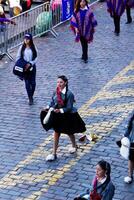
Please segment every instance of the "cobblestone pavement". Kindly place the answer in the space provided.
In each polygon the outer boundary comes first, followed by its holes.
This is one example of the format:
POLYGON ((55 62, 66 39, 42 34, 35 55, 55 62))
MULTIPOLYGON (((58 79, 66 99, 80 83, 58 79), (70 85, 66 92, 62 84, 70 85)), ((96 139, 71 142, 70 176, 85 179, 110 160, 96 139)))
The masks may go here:
MULTIPOLYGON (((132 61, 134 58, 134 23, 127 26, 125 13, 121 20, 121 33, 119 37, 115 36, 113 32, 113 23, 106 10, 105 4, 99 4, 95 6, 95 14, 98 21, 98 25, 93 43, 89 47, 89 60, 88 64, 82 63, 80 59, 81 55, 81 51, 80 44, 74 42, 74 37, 69 28, 68 22, 55 30, 59 34, 57 38, 50 36, 35 39, 39 54, 37 69, 37 86, 35 94, 35 103, 32 107, 28 105, 26 92, 24 88, 24 83, 18 80, 12 73, 12 69, 13 63, 9 61, 6 57, 0 63, 0 158, 0 200, 31 200, 35 199, 46 200, 50 199, 59 200, 71 200, 78 194, 85 190, 85 189, 91 181, 94 175, 96 163, 103 158, 110 162, 112 167, 112 179, 116 187, 116 192, 113 200, 134 200, 134 182, 130 185, 124 185, 123 180, 124 176, 127 175, 127 161, 121 158, 119 154, 119 150, 115 142, 125 131, 129 116, 134 107, 134 64, 132 61), (50 163, 45 162, 45 158, 51 151, 53 143, 53 138, 52 131, 46 133, 41 126, 39 118, 39 114, 42 107, 46 106, 49 101, 56 84, 56 77, 61 74, 65 74, 69 79, 69 84, 70 88, 75 94, 77 107, 87 125, 87 133, 95 132, 99 137, 98 143, 91 143, 87 142, 82 144, 78 142, 79 148, 76 155, 69 155, 68 150, 70 143, 66 135, 62 135, 58 152, 58 158, 56 162, 50 163)), ((16 49, 10 54, 14 57, 16 54, 16 49)), ((83 134, 76 134, 76 140, 83 134)), ((132 14, 134 19, 134 10, 132 14)))

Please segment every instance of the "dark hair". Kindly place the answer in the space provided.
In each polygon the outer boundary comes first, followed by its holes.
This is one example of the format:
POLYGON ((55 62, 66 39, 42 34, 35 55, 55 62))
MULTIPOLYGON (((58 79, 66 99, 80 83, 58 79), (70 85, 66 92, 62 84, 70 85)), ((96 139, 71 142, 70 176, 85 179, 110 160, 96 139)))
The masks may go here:
POLYGON ((105 171, 106 171, 107 178, 110 180, 111 168, 110 164, 104 160, 100 160, 97 164, 98 165, 105 171))
POLYGON ((67 100, 67 96, 68 86, 68 80, 66 76, 65 75, 61 75, 57 77, 61 79, 65 82, 66 82, 66 90, 64 104, 66 105, 67 100))
MULTIPOLYGON (((80 4, 82 0, 77 0, 75 6, 75 12, 77 13, 80 9, 80 4)), ((88 1, 86 0, 84 0, 86 4, 87 8, 88 6, 88 1)))
MULTIPOLYGON (((33 41, 32 37, 31 36, 29 47, 30 45, 31 51, 32 49, 33 55, 32 60, 34 60, 37 56, 37 52, 34 44, 33 41)), ((21 49, 21 57, 23 58, 24 57, 24 53, 26 46, 25 42, 24 42, 21 49)))

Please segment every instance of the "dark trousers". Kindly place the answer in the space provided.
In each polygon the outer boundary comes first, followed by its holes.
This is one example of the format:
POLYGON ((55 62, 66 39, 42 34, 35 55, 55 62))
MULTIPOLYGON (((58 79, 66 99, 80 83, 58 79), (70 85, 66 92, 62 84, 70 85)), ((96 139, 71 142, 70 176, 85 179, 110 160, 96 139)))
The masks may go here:
POLYGON ((131 13, 131 9, 127 4, 126 9, 127 21, 129 23, 133 22, 132 21, 131 13))
POLYGON ((88 44, 85 38, 81 36, 80 39, 81 44, 82 48, 82 59, 86 61, 88 58, 88 44))
POLYGON ((118 16, 115 14, 114 13, 113 19, 114 19, 115 33, 120 33, 120 16, 118 16))
POLYGON ((33 70, 30 75, 26 78, 25 79, 25 85, 27 93, 27 94, 30 100, 32 97, 33 97, 36 85, 36 67, 34 66, 33 70))

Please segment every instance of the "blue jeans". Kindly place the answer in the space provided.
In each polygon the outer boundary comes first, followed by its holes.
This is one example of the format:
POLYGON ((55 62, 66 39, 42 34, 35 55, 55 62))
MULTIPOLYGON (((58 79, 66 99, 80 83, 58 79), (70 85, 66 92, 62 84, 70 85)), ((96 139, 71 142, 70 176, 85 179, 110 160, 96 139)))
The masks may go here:
POLYGON ((27 93, 27 94, 30 100, 32 97, 33 97, 36 85, 36 67, 34 64, 33 69, 30 75, 26 78, 25 79, 25 86, 27 93))

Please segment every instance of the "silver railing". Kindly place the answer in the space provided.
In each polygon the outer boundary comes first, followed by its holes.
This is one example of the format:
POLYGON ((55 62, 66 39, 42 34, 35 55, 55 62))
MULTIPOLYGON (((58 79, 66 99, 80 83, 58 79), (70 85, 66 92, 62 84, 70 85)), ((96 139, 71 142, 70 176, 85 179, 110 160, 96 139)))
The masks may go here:
POLYGON ((55 30, 56 26, 57 26, 65 21, 62 21, 62 7, 61 0, 52 0, 52 1, 44 3, 31 9, 16 16, 11 18, 11 19, 16 25, 9 23, 5 23, 5 27, 6 27, 3 32, 3 30, 1 31, 0 29, 0 56, 6 55, 10 58, 12 58, 8 52, 15 47, 16 47, 21 44, 24 38, 25 33, 29 32, 30 33, 35 37, 40 36, 46 33, 47 32, 51 32, 55 37, 57 36, 57 32, 55 30))

